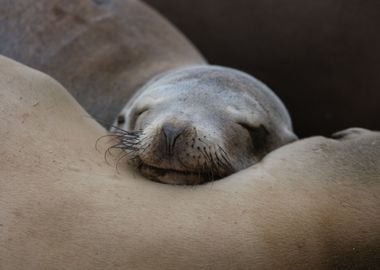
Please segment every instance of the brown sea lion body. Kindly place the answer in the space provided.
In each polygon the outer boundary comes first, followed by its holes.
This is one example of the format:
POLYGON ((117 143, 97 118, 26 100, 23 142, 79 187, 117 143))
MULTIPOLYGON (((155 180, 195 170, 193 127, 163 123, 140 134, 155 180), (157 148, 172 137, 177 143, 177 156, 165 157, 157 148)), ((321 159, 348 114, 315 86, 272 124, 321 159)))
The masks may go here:
POLYGON ((205 60, 183 35, 179 32, 167 21, 157 13, 140 1, 132 0, 125 1, 121 0, 103 1, 89 0, 71 1, 49 0, 24 0, 15 2, 11 1, 0 0, 0 53, 37 69, 45 72, 61 82, 88 112, 105 126, 109 126, 130 97, 138 88, 154 76, 160 73, 177 67, 204 64, 205 60))

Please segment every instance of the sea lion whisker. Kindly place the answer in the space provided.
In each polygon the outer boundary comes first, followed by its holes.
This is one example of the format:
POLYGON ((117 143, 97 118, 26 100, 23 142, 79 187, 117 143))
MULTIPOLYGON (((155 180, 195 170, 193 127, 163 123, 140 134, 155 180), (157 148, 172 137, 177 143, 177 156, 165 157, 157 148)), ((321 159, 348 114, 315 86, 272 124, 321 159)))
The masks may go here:
POLYGON ((130 151, 129 154, 132 152, 132 153, 140 151, 139 150, 139 148, 131 147, 132 146, 127 146, 123 149, 126 150, 130 151))
POLYGON ((128 150, 132 150, 134 151, 140 149, 137 147, 134 146, 136 145, 131 145, 127 143, 120 143, 116 144, 108 148, 108 150, 117 149, 128 150))
POLYGON ((104 154, 104 158, 107 164, 110 164, 108 160, 108 156, 111 155, 109 156, 113 156, 111 151, 112 149, 116 149, 116 147, 112 146, 108 148, 107 149, 104 154))
POLYGON ((151 146, 151 141, 146 141, 148 142, 144 142, 144 144, 141 144, 140 149, 140 153, 143 154, 144 154, 147 149, 151 146), (142 152, 141 150, 142 148, 142 152))
POLYGON ((211 159, 208 154, 206 150, 201 150, 203 149, 199 150, 199 152, 203 155, 206 162, 207 167, 208 165, 208 163, 211 162, 211 159))
POLYGON ((219 178, 222 176, 221 171, 222 167, 223 168, 219 162, 218 163, 218 159, 215 154, 217 153, 215 152, 211 155, 214 157, 213 160, 213 164, 215 171, 216 176, 219 178))
POLYGON ((123 140, 119 143, 122 145, 128 145, 130 146, 141 145, 140 141, 135 142, 133 141, 127 140, 123 140))
POLYGON ((222 177, 230 172, 230 168, 229 164, 225 162, 221 156, 223 155, 214 147, 214 153, 216 164, 218 167, 218 171, 219 177, 222 177))
POLYGON ((134 142, 132 143, 140 142, 140 138, 136 137, 137 138, 129 138, 123 137, 119 139, 121 142, 134 142))
POLYGON ((216 151, 215 154, 222 167, 224 168, 227 173, 229 173, 233 171, 233 167, 232 166, 226 157, 225 157, 223 152, 216 151))
POLYGON ((138 132, 117 132, 117 131, 112 133, 117 134, 122 136, 137 137, 141 136, 144 133, 138 132))
POLYGON ((206 170, 210 172, 209 173, 208 175, 211 182, 212 181, 215 179, 214 176, 214 171, 215 167, 214 162, 211 156, 211 153, 210 153, 205 150, 198 150, 204 155, 207 167, 208 170, 206 170))
POLYGON ((221 156, 230 167, 233 168, 232 163, 231 165, 231 161, 227 152, 218 144, 219 145, 217 145, 219 149, 222 153, 221 156))
POLYGON ((206 151, 200 150, 198 151, 203 155, 205 163, 204 161, 203 165, 207 165, 205 166, 208 167, 208 163, 210 160, 208 156, 206 151))
POLYGON ((116 136, 116 138, 120 136, 116 134, 106 134, 108 135, 104 135, 98 138, 95 143, 95 150, 99 152, 100 152, 99 148, 98 147, 99 141, 105 138, 111 138, 115 140, 116 140, 115 138, 116 136))
POLYGON ((134 147, 134 145, 130 145, 125 143, 120 142, 114 145, 109 147, 108 149, 125 149, 127 148, 134 147))
POLYGON ((226 169, 226 165, 219 157, 217 152, 215 152, 215 156, 217 165, 220 166, 221 169, 226 169))
POLYGON ((197 168, 198 179, 197 183, 198 185, 201 181, 201 178, 200 165, 199 159, 197 159, 197 164, 196 168, 197 168))
POLYGON ((127 153, 123 155, 119 158, 118 159, 116 162, 116 168, 115 166, 117 173, 120 173, 119 168, 119 162, 124 158, 128 156, 128 153, 127 153))
POLYGON ((143 131, 144 130, 128 131, 123 129, 118 127, 119 126, 111 125, 111 128, 118 130, 115 132, 116 131, 112 131, 115 133, 120 132, 122 134, 133 134, 142 133, 143 131))
POLYGON ((212 165, 215 169, 216 166, 215 159, 213 158, 213 154, 214 153, 210 152, 210 156, 212 165))
POLYGON ((107 164, 110 164, 108 160, 108 157, 109 155, 114 157, 114 156, 111 151, 113 149, 117 149, 122 150, 125 154, 126 155, 130 156, 134 156, 134 153, 136 150, 132 148, 120 145, 116 145, 108 148, 105 152, 104 157, 107 164))
MULTIPOLYGON (((209 168, 213 169, 218 176, 221 176, 220 169, 221 168, 223 168, 227 166, 224 161, 223 163, 219 157, 218 158, 217 152, 218 152, 215 148, 215 146, 211 147, 214 149, 214 156, 212 152, 207 152, 206 148, 203 149, 203 150, 209 158, 211 167, 209 168)), ((200 141, 208 146, 208 144, 201 139, 199 137, 199 141, 200 141)), ((228 164, 230 163, 228 162, 227 162, 228 164)), ((218 146, 220 147, 219 144, 218 146)))
POLYGON ((223 147, 221 147, 218 143, 217 145, 220 151, 222 151, 222 152, 225 156, 226 157, 229 159, 228 157, 229 157, 227 152, 225 151, 223 147))
POLYGON ((198 138, 198 140, 207 146, 209 146, 209 143, 205 141, 201 138, 198 138))

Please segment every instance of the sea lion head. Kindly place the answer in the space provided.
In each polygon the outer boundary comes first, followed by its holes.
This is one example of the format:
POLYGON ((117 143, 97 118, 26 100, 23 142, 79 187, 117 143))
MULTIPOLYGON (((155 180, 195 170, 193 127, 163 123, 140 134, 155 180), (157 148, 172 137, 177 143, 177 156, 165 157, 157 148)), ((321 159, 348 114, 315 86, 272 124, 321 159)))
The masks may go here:
POLYGON ((118 142, 116 146, 125 150, 129 161, 145 176, 151 180, 173 184, 198 184, 222 178, 256 163, 269 152, 296 139, 288 112, 277 96, 265 85, 248 74, 229 68, 205 65, 186 68, 165 73, 154 78, 139 90, 123 109, 115 121, 112 131, 117 134, 118 142))

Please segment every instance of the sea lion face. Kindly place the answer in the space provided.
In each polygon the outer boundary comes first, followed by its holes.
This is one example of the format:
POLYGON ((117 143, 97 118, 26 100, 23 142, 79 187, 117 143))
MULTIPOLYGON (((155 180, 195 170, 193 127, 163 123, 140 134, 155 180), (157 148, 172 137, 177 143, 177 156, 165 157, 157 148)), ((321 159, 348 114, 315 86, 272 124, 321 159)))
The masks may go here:
POLYGON ((289 115, 281 102, 266 86, 247 74, 231 69, 212 66, 198 66, 171 72, 154 79, 140 90, 121 112, 114 124, 112 131, 118 134, 119 141, 117 146, 125 149, 131 163, 144 175, 150 179, 164 183, 179 184, 197 184, 222 178, 256 163, 267 153, 280 146, 296 139, 292 131, 289 115))

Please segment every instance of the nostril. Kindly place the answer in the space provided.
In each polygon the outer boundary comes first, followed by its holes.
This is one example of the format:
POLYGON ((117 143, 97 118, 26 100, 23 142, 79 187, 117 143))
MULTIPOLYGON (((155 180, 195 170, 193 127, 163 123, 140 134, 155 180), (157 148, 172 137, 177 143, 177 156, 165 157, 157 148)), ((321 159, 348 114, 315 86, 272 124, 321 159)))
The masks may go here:
POLYGON ((169 155, 172 155, 177 139, 183 134, 184 128, 180 126, 173 125, 172 123, 165 123, 162 127, 162 133, 164 137, 165 141, 166 151, 169 155))

